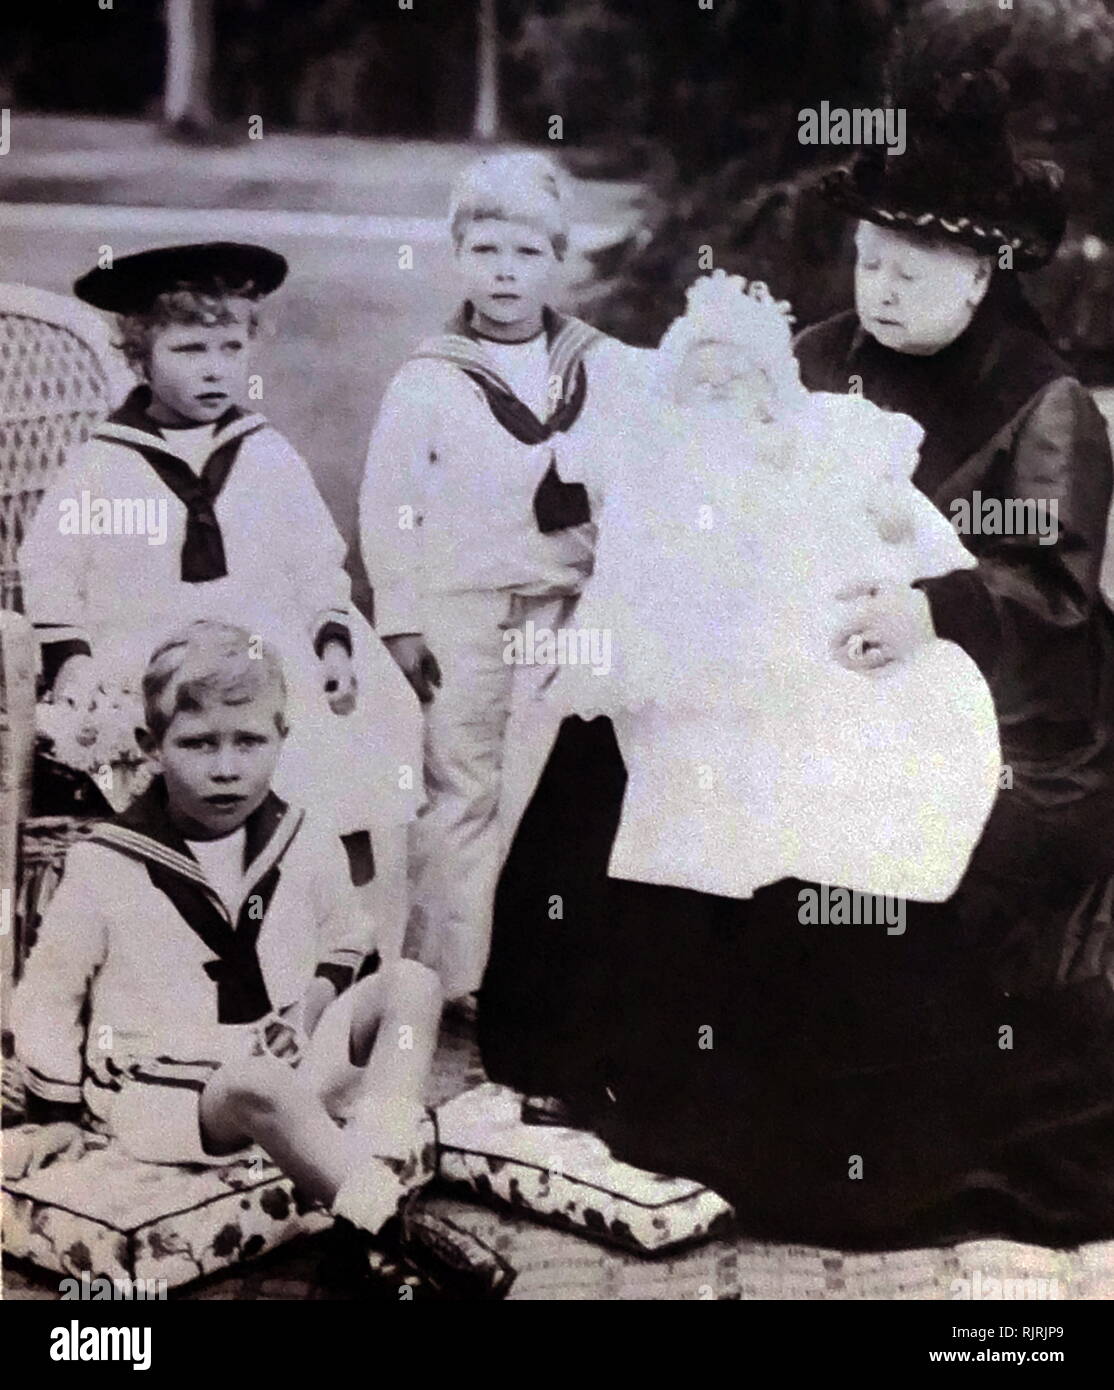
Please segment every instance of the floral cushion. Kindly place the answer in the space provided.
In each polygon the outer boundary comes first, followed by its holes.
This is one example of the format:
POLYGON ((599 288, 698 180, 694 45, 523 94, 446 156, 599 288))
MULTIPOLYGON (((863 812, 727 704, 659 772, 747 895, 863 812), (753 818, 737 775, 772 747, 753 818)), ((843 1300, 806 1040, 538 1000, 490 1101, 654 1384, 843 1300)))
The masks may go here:
POLYGON ((461 1191, 589 1237, 641 1253, 655 1253, 707 1239, 730 1227, 732 1210, 721 1197, 696 1182, 649 1173, 616 1161, 598 1137, 568 1128, 522 1124, 520 1095, 489 1082, 452 1099, 438 1109, 441 1180, 461 1191))
POLYGON ((425 1198, 420 1211, 427 1223, 439 1222, 467 1235, 490 1251, 487 1262, 497 1259, 503 1272, 500 1296, 510 1301, 565 1302, 673 1301, 896 1300, 1058 1299, 1108 1301, 1114 1298, 1114 1242, 1090 1245, 1068 1252, 997 1240, 977 1241, 950 1247, 862 1253, 755 1241, 733 1231, 724 1237, 652 1257, 591 1243, 541 1224, 528 1213, 508 1215, 447 1194, 425 1198))
POLYGON ((8 1255, 63 1274, 164 1280, 170 1289, 252 1258, 301 1235, 321 1231, 333 1218, 300 1200, 291 1183, 263 1158, 218 1168, 176 1167, 144 1164, 128 1157, 115 1145, 98 1136, 89 1138, 90 1151, 77 1162, 56 1164, 22 1179, 4 1181, 3 1246, 8 1255))

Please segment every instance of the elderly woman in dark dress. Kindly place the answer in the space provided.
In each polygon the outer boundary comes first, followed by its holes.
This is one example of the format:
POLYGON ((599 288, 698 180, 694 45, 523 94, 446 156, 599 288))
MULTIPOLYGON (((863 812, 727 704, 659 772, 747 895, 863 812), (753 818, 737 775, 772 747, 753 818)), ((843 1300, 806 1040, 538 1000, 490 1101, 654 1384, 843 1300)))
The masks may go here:
POLYGON ((796 344, 804 383, 814 390, 859 390, 878 405, 912 415, 927 431, 914 481, 960 529, 980 565, 925 584, 937 633, 958 643, 978 664, 996 697, 1004 762, 1011 772, 956 903, 996 956, 999 980, 1013 992, 1078 991, 1114 1012, 1114 935, 1114 619, 1098 587, 1113 480, 1106 427, 1090 396, 1052 349, 1017 283, 1015 269, 1042 265, 1055 251, 1064 224, 1054 167, 1016 163, 994 108, 1001 89, 989 73, 960 78, 908 157, 886 160, 866 157, 827 180, 826 194, 857 217, 856 308, 804 332, 796 344))
MULTIPOLYGON (((803 926, 796 910, 801 884, 783 879, 745 901, 608 878, 607 867, 621 814, 626 775, 609 720, 567 719, 518 831, 499 885, 491 962, 480 998, 481 1047, 490 1077, 527 1093, 542 1091, 607 1140, 616 1156, 640 1166, 699 1178, 726 1195, 753 1236, 887 1248, 995 1233, 1055 1245, 1114 1235, 1114 964, 1109 917, 1114 848, 1114 624, 1097 588, 1112 476, 1104 425, 1089 396, 1051 349, 1006 266, 1038 266, 1053 255, 1065 223, 1057 183, 1048 166, 1018 166, 1004 132, 1002 91, 994 78, 965 76, 942 92, 901 159, 862 159, 828 188, 858 218, 857 309, 802 334, 798 346, 803 382, 812 389, 854 391, 914 417, 927 432, 915 481, 953 519, 985 499, 1055 504, 1056 529, 1039 534, 966 534, 980 565, 925 584, 938 633, 966 648, 992 687, 1010 776, 955 899, 944 905, 910 903, 907 931, 894 938, 862 927, 803 926)), ((890 637, 867 597, 855 617, 864 643, 884 664, 890 637)))

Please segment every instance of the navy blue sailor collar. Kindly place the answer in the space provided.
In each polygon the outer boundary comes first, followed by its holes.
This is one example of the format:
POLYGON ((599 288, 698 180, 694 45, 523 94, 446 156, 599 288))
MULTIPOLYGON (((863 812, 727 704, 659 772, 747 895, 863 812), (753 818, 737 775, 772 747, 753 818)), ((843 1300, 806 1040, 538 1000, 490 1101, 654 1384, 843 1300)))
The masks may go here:
MULTIPOLYGON (((94 827, 87 838, 133 858, 158 865, 204 889, 223 911, 223 904, 206 878, 182 834, 170 818, 165 780, 157 775, 146 790, 123 813, 94 827)), ((243 868, 245 893, 276 867, 294 841, 305 819, 305 812, 291 807, 271 790, 260 805, 244 822, 245 835, 243 868)))
POLYGON ((536 445, 570 429, 583 407, 587 386, 584 358, 590 348, 605 335, 582 320, 545 307, 541 312, 549 358, 549 378, 558 384, 547 418, 543 422, 516 394, 499 370, 486 345, 488 341, 474 327, 472 302, 466 301, 440 334, 420 343, 411 358, 444 361, 459 368, 480 387, 496 420, 521 443, 536 445))
MULTIPOLYGON (((175 450, 175 428, 159 426, 149 415, 152 394, 149 385, 142 384, 135 386, 119 407, 106 418, 93 433, 93 438, 109 442, 119 442, 146 449, 154 448, 184 462, 175 450)), ((254 412, 247 412, 233 404, 215 420, 211 452, 215 452, 232 441, 267 425, 266 417, 254 412)))
POLYGON ((244 439, 267 425, 264 416, 245 412, 234 404, 216 420, 209 453, 200 474, 174 449, 174 429, 164 430, 149 417, 150 388, 141 384, 131 392, 122 405, 91 436, 96 440, 123 444, 139 453, 186 509, 187 517, 181 553, 181 581, 188 583, 203 583, 226 577, 228 571, 222 534, 215 507, 235 463, 244 439))

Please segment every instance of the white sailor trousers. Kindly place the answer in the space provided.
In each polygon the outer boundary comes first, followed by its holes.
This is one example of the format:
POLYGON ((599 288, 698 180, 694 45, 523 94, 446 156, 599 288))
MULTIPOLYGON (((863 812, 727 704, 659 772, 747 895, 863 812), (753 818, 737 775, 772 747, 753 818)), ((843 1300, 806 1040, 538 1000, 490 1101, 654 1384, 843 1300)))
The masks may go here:
POLYGON ((496 883, 507 841, 543 766, 557 723, 537 698, 555 667, 531 663, 531 632, 556 631, 566 623, 576 596, 529 597, 505 590, 430 596, 423 634, 441 669, 443 684, 425 710, 425 773, 428 802, 414 827, 412 952, 440 976, 446 999, 457 999, 480 988, 488 954, 496 883), (518 664, 509 637, 517 631, 528 634, 518 664))

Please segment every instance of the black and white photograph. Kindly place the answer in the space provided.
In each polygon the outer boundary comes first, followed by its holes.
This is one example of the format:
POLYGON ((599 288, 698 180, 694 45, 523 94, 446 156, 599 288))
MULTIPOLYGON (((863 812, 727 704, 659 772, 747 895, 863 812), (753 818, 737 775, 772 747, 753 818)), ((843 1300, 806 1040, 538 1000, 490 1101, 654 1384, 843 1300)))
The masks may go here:
MULTIPOLYGON (((882 1365, 1073 1363, 1073 1321, 1114 1295, 1114 166, 1114 0, 44 0, 0 15, 0 1023, 3 1035, 3 1296, 9 1341, 34 1369, 101 1361, 158 1373, 191 1366, 229 1315, 194 1304, 265 1303, 258 1326, 347 1327, 343 1303, 748 1301, 795 1307, 794 1340, 871 1304, 906 1305, 882 1365)), ((237 1344, 221 1363, 244 1372, 254 1352, 237 1344)))

